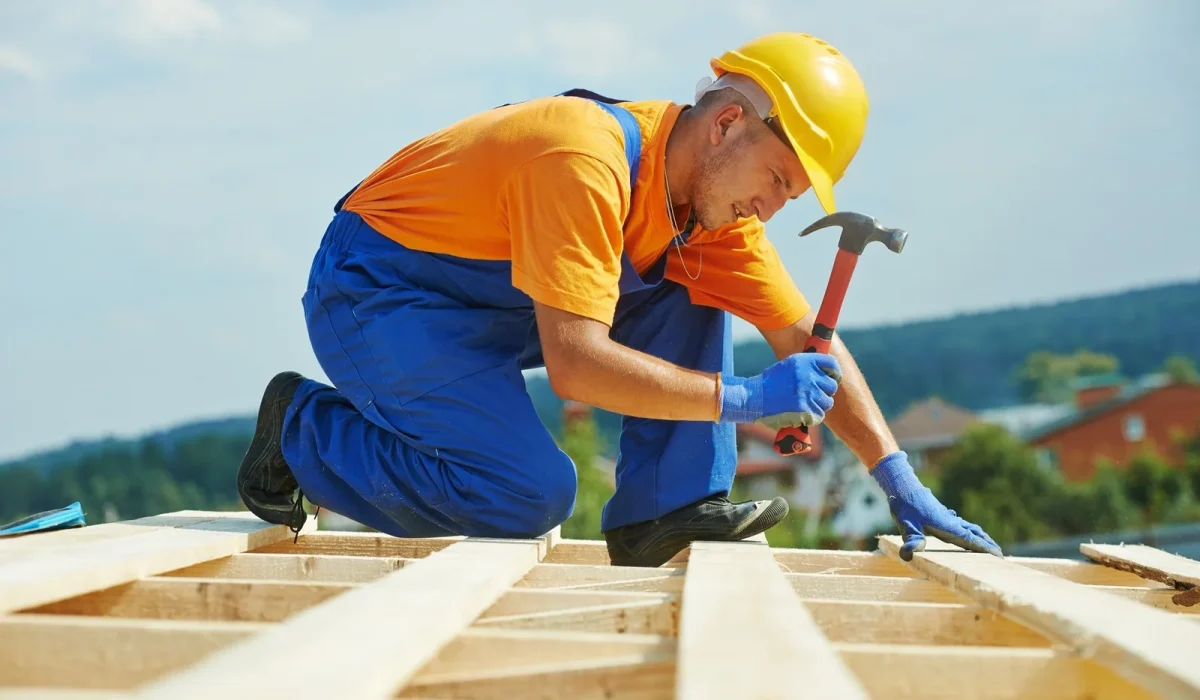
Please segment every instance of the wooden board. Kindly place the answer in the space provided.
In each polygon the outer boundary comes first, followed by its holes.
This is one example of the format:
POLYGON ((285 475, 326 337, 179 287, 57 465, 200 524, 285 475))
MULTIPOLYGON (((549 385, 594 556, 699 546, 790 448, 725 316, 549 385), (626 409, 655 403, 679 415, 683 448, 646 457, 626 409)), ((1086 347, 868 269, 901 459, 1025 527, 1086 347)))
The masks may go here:
POLYGON ((530 540, 404 539, 373 533, 305 532, 297 541, 243 514, 183 512, 71 531, 30 535, 0 545, 0 572, 20 569, 80 572, 84 580, 31 597, 43 601, 0 615, 0 697, 284 697, 661 700, 685 697, 847 697, 1087 700, 1200 697, 1181 657, 1165 640, 1194 644, 1200 615, 1170 599, 1179 591, 1125 570, 1090 562, 1022 557, 1002 560, 934 544, 911 563, 901 563, 886 538, 879 553, 770 548, 762 535, 741 543, 697 543, 661 568, 613 567, 602 541, 562 540, 552 536, 530 540), (225 541, 207 550, 210 535, 225 541))
POLYGON ((233 692, 250 697, 315 695, 319 697, 358 698, 384 698, 397 690, 542 558, 549 536, 541 541, 467 540, 451 544, 384 577, 295 615, 291 621, 224 649, 204 661, 148 687, 141 696, 173 699, 218 697, 233 692), (320 637, 346 640, 335 648, 311 643, 320 637))
MULTIPOLYGON (((981 605, 1007 615, 1043 633, 1085 657, 1093 659, 1140 686, 1169 697, 1200 697, 1200 666, 1195 661, 1196 650, 1200 648, 1200 625, 1174 614, 993 556, 965 551, 929 537, 926 550, 915 554, 910 564, 916 570, 967 595, 981 605)), ((881 550, 898 559, 902 539, 896 536, 880 537, 881 550)))
POLYGON ((1200 606, 1200 562, 1141 544, 1115 545, 1085 543, 1080 545, 1081 553, 1100 564, 1122 571, 1127 571, 1145 579, 1165 584, 1180 591, 1172 597, 1175 603, 1182 606, 1200 606))
POLYGON ((847 699, 868 697, 858 681, 844 663, 786 580, 767 544, 757 542, 697 542, 692 545, 683 590, 683 605, 679 626, 677 695, 684 698, 729 700, 763 698, 837 697, 847 699))
POLYGON ((24 540, 25 556, 5 562, 0 568, 0 614, 98 590, 146 576, 267 545, 293 535, 286 527, 268 524, 246 513, 213 513, 199 516, 181 515, 175 520, 163 516, 149 524, 138 526, 119 536, 90 542, 56 537, 54 545, 43 550, 36 548, 36 537, 24 540))

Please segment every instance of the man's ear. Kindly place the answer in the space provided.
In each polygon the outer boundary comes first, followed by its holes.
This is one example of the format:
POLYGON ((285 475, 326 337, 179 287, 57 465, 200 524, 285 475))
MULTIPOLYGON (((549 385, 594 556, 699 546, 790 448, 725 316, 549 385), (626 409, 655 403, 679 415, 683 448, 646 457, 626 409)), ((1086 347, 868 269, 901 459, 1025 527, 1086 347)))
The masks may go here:
POLYGON ((722 107, 717 111, 711 124, 710 135, 710 141, 714 147, 730 136, 730 130, 740 122, 744 122, 744 112, 740 105, 734 104, 729 104, 722 107))

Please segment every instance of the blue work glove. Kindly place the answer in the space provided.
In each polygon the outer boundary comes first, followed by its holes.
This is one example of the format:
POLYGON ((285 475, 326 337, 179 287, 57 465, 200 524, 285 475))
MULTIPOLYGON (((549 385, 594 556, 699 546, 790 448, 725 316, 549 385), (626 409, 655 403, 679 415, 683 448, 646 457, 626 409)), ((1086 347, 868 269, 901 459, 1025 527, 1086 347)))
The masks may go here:
POLYGON ((914 552, 924 550, 926 533, 967 550, 1003 556, 1001 549, 994 540, 977 525, 964 520, 937 500, 931 491, 920 482, 909 463, 906 452, 899 451, 884 457, 870 472, 887 496, 889 508, 903 538, 900 554, 903 561, 911 561, 914 552))
POLYGON ((775 429, 790 426, 813 426, 823 421, 825 413, 833 406, 833 397, 841 380, 840 366, 832 355, 819 353, 797 353, 789 356, 768 367, 762 374, 747 378, 732 376, 722 376, 720 403, 720 421, 725 422, 739 422, 746 423, 760 421, 775 429))

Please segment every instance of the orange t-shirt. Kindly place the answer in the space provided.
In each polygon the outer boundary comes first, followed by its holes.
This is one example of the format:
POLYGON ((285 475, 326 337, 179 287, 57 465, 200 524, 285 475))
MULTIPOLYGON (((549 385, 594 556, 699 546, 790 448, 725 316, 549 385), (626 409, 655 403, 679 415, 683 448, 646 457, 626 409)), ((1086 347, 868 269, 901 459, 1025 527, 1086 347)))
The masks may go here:
POLYGON ((683 106, 666 101, 623 102, 642 128, 643 148, 632 203, 622 129, 616 119, 590 100, 573 97, 545 97, 478 113, 407 145, 374 171, 343 204, 380 233, 412 249, 478 259, 511 261, 513 285, 538 302, 611 324, 617 303, 622 251, 640 273, 646 271, 666 251, 669 255, 665 276, 687 287, 692 302, 727 310, 761 328, 774 330, 796 322, 811 308, 788 275, 757 218, 745 219, 714 232, 696 228, 682 252, 687 271, 680 264, 680 254, 667 249, 674 235, 667 210, 664 178, 666 139, 683 106))

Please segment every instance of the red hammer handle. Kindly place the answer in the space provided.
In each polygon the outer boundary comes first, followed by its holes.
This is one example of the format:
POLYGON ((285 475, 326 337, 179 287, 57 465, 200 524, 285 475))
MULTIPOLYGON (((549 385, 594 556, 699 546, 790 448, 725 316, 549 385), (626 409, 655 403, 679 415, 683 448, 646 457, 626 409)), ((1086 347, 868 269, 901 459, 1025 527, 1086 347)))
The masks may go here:
MULTIPOLYGON (((805 345, 803 352, 829 353, 833 335, 849 284, 859 256, 847 250, 839 249, 836 255, 833 267, 821 305, 818 312, 813 331, 805 345)), ((782 455, 787 456, 804 453, 813 448, 807 425, 781 428, 777 433, 774 444, 776 451, 782 455)))

